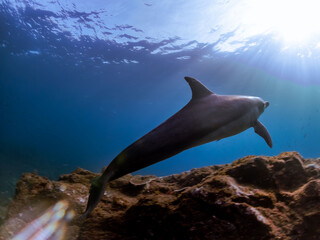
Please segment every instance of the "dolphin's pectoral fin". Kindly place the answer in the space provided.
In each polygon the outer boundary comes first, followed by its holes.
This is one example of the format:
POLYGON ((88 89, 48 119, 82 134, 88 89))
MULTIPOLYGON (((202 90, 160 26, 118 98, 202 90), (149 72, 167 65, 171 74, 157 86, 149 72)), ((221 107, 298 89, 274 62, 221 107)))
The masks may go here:
POLYGON ((265 127, 261 122, 257 120, 254 125, 254 129, 255 133, 256 133, 264 139, 270 148, 272 148, 273 145, 271 137, 268 131, 265 127))
POLYGON ((187 81, 191 88, 192 92, 192 99, 195 99, 207 96, 213 94, 213 92, 212 92, 202 84, 202 83, 195 79, 190 77, 185 77, 186 82, 187 81))

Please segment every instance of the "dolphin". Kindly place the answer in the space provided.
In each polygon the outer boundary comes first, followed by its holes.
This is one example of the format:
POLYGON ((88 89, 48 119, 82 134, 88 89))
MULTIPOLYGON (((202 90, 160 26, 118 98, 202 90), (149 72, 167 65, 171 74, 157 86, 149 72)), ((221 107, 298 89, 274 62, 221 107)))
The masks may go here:
POLYGON ((107 183, 120 177, 171 157, 187 149, 235 135, 242 132, 253 126, 255 132, 262 137, 271 149, 272 145, 272 140, 267 130, 262 123, 258 121, 259 117, 269 105, 269 102, 265 101, 258 97, 231 95, 219 95, 212 92, 196 79, 189 77, 184 77, 192 89, 192 98, 184 107, 167 120, 151 131, 127 147, 110 163, 101 176, 93 180, 90 189, 90 195, 88 201, 86 210, 81 218, 85 218, 98 204, 104 194, 107 183))

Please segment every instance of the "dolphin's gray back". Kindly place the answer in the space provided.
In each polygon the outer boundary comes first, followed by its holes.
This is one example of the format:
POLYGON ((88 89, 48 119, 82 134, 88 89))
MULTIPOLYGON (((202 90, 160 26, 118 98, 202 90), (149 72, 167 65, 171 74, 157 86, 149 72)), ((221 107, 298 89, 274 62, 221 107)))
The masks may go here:
POLYGON ((114 161, 115 167, 118 171, 111 180, 115 179, 131 172, 138 170, 175 155, 190 148, 218 139, 205 138, 210 134, 229 123, 238 118, 243 114, 242 108, 246 106, 234 106, 232 110, 232 101, 236 102, 234 96, 220 96, 213 94, 200 99, 192 100, 183 108, 178 112, 163 123, 130 145, 119 154, 114 161), (209 112, 208 107, 211 109, 209 112))

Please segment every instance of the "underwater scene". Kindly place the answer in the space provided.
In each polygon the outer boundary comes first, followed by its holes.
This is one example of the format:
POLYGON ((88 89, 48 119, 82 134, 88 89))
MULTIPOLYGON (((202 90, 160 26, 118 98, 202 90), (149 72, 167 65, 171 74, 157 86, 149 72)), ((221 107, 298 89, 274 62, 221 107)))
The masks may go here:
POLYGON ((144 0, 140 1, 20 0, 0 0, 0 239, 320 239, 320 26, 319 3, 314 0, 268 0, 162 1, 144 0))

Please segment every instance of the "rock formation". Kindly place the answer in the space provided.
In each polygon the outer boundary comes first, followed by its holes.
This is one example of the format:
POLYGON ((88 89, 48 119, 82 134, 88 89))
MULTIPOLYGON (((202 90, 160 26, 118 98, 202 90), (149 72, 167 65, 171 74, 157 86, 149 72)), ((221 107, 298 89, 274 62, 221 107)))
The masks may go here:
MULTIPOLYGON (((127 175, 110 183, 101 202, 88 218, 82 221, 76 220, 69 224, 66 234, 68 239, 185 239, 247 239, 320 239, 320 159, 305 159, 295 152, 286 152, 274 157, 256 156, 248 156, 225 165, 205 167, 165 177, 127 175)), ((9 206, 6 221, 0 229, 0 239, 7 239, 11 237, 36 217, 40 216, 43 211, 61 199, 67 200, 77 216, 84 211, 91 179, 98 175, 82 169, 76 169, 73 173, 61 176, 59 181, 51 181, 46 178, 30 173, 25 173, 16 185, 16 192, 13 200, 9 206)))

